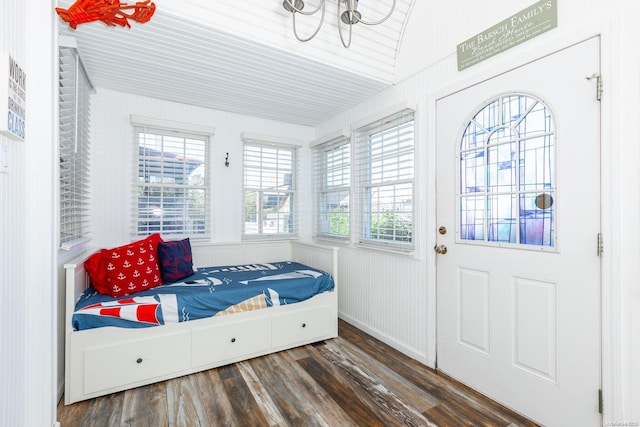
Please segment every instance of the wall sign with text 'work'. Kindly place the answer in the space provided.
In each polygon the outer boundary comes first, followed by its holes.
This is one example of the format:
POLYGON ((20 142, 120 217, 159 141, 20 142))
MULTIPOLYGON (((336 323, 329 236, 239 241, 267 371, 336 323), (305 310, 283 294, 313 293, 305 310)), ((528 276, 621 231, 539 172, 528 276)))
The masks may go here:
POLYGON ((26 74, 10 54, 4 52, 0 52, 0 107, 0 112, 2 112, 0 119, 0 132, 10 137, 23 141, 25 137, 26 117, 26 74))

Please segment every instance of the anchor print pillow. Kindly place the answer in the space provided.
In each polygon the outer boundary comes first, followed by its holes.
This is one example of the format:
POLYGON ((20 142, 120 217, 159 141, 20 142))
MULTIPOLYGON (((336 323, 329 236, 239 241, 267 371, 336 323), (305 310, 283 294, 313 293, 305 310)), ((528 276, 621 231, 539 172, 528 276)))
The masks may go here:
POLYGON ((143 240, 112 249, 101 249, 102 256, 109 283, 108 294, 114 297, 120 297, 153 288, 162 284, 158 261, 157 248, 161 239, 158 233, 143 240))

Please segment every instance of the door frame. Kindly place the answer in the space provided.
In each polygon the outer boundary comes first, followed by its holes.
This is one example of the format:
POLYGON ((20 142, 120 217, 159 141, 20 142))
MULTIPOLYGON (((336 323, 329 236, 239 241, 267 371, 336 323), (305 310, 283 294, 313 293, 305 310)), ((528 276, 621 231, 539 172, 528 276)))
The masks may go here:
MULTIPOLYGON (((628 343, 619 331, 624 328, 625 308, 620 297, 622 293, 618 272, 628 260, 619 255, 624 233, 615 228, 616 211, 621 207, 624 196, 617 188, 616 184, 620 176, 616 169, 615 161, 623 151, 621 140, 614 118, 621 113, 621 107, 612 101, 619 98, 620 91, 612 85, 607 87, 601 102, 600 134, 601 190, 601 232, 605 239, 605 250, 601 259, 601 384, 604 401, 603 421, 610 421, 629 413, 628 400, 631 396, 622 389, 630 377, 630 363, 626 359, 623 351, 628 343)), ((612 81, 614 65, 621 60, 620 43, 620 17, 609 17, 586 26, 576 31, 555 33, 557 29, 541 38, 546 41, 528 41, 510 55, 504 53, 457 74, 454 83, 428 93, 426 103, 428 173, 426 182, 428 211, 426 240, 429 249, 437 242, 436 203, 436 145, 437 101, 452 94, 594 37, 600 37, 600 71, 605 81, 612 81)), ((436 253, 428 250, 427 257, 427 310, 428 316, 426 357, 428 366, 436 368, 437 342, 436 253)), ((455 55, 448 59, 453 64, 455 55)))

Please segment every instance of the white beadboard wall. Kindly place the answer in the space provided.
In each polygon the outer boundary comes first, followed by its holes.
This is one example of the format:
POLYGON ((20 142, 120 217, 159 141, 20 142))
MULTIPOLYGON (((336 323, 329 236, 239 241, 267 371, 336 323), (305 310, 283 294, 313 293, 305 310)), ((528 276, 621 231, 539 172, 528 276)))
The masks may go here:
MULTIPOLYGON (((26 387, 24 379, 26 368, 24 354, 26 347, 24 319, 24 309, 27 301, 26 297, 24 264, 18 255, 26 252, 24 233, 26 227, 24 216, 26 205, 26 177, 22 166, 25 162, 25 144, 0 134, 0 144, 8 147, 10 154, 10 169, 8 174, 0 174, 0 274, 1 278, 0 295, 0 379, 0 397, 0 425, 22 425, 24 415, 26 387)), ((8 28, 13 31, 0 31, 0 51, 9 53, 23 65, 26 42, 23 31, 18 31, 16 23, 26 19, 24 2, 0 2, 0 29, 8 28)))
MULTIPOLYGON (((0 144, 9 148, 9 173, 0 174, 0 294, 0 391, 0 426, 52 426, 55 421, 55 342, 57 338, 52 320, 55 312, 53 295, 57 282, 53 276, 55 260, 53 238, 56 227, 54 200, 56 183, 54 169, 56 165, 55 147, 53 86, 55 70, 53 62, 53 2, 46 0, 27 1, 4 1, 0 3, 0 51, 9 53, 26 73, 27 106, 26 111, 26 136, 23 142, 0 135, 0 144)), ((6 121, 6 98, 3 102, 6 121)))
MULTIPOLYGON (((212 242, 237 242, 241 240, 242 177, 242 148, 241 133, 246 132, 297 139, 308 142, 314 138, 314 128, 279 122, 128 94, 105 89, 97 88, 96 94, 92 95, 92 137, 91 160, 92 164, 91 203, 93 238, 90 246, 108 247, 122 244, 131 240, 131 211, 133 172, 132 128, 130 122, 130 114, 189 124, 203 125, 215 128, 215 134, 211 142, 212 204, 212 242), (230 167, 224 167, 225 153, 229 153, 230 167)), ((311 170, 309 161, 310 156, 302 154, 302 170, 311 170)), ((302 188, 310 187, 310 178, 301 175, 299 183, 302 188)), ((301 215, 302 229, 309 229, 311 220, 301 215)), ((310 195, 301 192, 301 203, 310 203, 310 195)))
MULTIPOLYGON (((22 264, 18 255, 26 253, 24 235, 26 226, 23 213, 26 207, 25 196, 25 175, 21 166, 25 163, 25 149, 24 144, 0 134, 0 146, 7 146, 9 150, 10 162, 9 174, 0 174, 0 274, 2 278, 0 289, 0 376, 0 397, 0 425, 21 425, 24 418, 22 413, 25 401, 25 388, 24 376, 26 369, 24 353, 26 347, 24 322, 25 318, 26 292, 25 287, 14 284, 20 283, 24 276, 22 264)), ((0 51, 10 53, 19 63, 24 64, 25 40, 23 31, 19 31, 19 23, 26 18, 24 2, 1 2, 0 7, 0 28, 9 28, 11 31, 0 31, 0 51)), ((7 108, 4 100, 2 105, 7 108)))
POLYGON ((18 26, 24 29, 26 42, 25 58, 27 96, 25 158, 21 166, 25 181, 25 192, 26 208, 20 212, 25 221, 24 238, 26 242, 26 251, 20 259, 23 264, 27 302, 24 308, 26 347, 24 357, 27 369, 24 378, 26 389, 23 426, 51 426, 56 419, 56 388, 55 383, 57 355, 55 350, 58 339, 55 321, 57 310, 55 297, 58 286, 56 271, 58 216, 57 194, 59 185, 58 170, 59 160, 57 142, 57 59, 55 21, 52 0, 34 0, 25 3, 25 19, 18 26))
POLYGON ((416 110, 416 234, 416 252, 414 256, 407 256, 343 245, 339 252, 340 283, 339 308, 340 317, 355 325, 417 360, 433 366, 433 356, 429 351, 427 328, 434 313, 426 308, 430 297, 428 284, 429 272, 433 259, 429 246, 428 228, 433 221, 430 217, 434 204, 428 198, 432 184, 427 170, 432 170, 428 154, 425 104, 428 85, 427 80, 416 76, 382 93, 375 98, 317 128, 318 135, 325 135, 342 128, 350 129, 352 123, 387 110, 397 105, 410 106, 416 110))

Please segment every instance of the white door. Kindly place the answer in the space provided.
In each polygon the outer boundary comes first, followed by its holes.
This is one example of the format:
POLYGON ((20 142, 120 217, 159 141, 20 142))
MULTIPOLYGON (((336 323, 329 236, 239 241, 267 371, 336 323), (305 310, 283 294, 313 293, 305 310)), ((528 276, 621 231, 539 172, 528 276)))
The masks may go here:
POLYGON ((593 38, 438 100, 437 105, 437 226, 437 367, 449 375, 546 426, 599 426, 598 391, 600 384, 600 262, 598 250, 600 223, 600 108, 596 96, 597 78, 587 78, 599 72, 599 38, 593 38))

